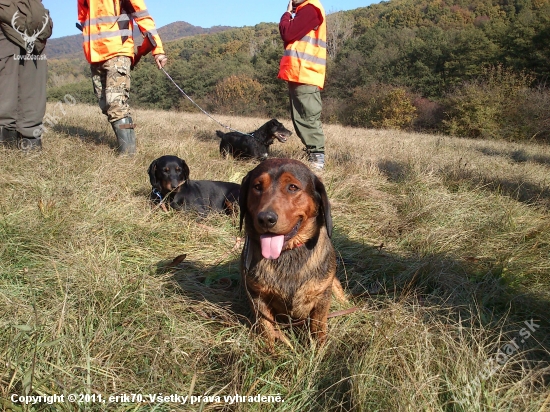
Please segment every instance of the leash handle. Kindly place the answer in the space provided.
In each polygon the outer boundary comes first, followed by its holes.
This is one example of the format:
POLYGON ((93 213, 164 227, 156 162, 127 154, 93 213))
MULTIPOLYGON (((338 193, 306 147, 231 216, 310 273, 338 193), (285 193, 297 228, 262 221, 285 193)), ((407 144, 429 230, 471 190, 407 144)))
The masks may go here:
POLYGON ((203 113, 208 117, 217 123, 221 126, 231 131, 237 132, 246 135, 254 137, 252 134, 244 133, 238 130, 232 128, 223 124, 210 115, 210 114, 203 109, 189 96, 185 93, 182 89, 165 70, 162 66, 162 70, 167 77, 185 97, 192 103, 203 113))

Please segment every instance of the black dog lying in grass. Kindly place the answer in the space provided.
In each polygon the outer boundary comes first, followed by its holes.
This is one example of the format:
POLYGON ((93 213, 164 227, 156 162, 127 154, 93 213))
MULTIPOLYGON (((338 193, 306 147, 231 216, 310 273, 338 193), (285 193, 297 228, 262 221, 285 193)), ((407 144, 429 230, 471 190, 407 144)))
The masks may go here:
POLYGON ((177 210, 196 210, 201 216, 211 211, 229 213, 233 212, 234 205, 238 203, 240 188, 239 184, 227 182, 202 180, 193 181, 189 180, 189 168, 184 160, 176 156, 166 155, 154 160, 149 167, 148 172, 152 188, 151 199, 155 204, 160 204, 162 209, 167 211, 166 204, 177 210))
POLYGON ((238 132, 234 132, 224 133, 216 130, 216 134, 221 138, 220 147, 220 153, 224 156, 230 154, 236 158, 255 158, 261 160, 265 160, 269 154, 269 146, 274 143, 275 138, 284 144, 292 133, 287 129, 277 119, 272 119, 255 131, 250 133, 249 135, 238 132))

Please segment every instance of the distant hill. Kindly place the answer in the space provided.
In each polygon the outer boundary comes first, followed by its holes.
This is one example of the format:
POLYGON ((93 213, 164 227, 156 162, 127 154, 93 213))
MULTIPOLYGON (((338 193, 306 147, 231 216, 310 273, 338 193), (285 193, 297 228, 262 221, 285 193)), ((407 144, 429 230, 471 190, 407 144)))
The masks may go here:
POLYGON ((46 54, 49 59, 56 58, 65 57, 71 57, 78 53, 82 53, 82 36, 77 34, 77 35, 66 36, 58 38, 52 39, 48 39, 46 47, 46 54))
POLYGON ((199 34, 211 34, 216 33, 227 30, 233 28, 229 26, 216 26, 209 28, 203 28, 199 26, 195 26, 183 21, 179 21, 177 22, 171 23, 158 29, 160 35, 162 40, 167 42, 168 41, 179 39, 184 37, 191 36, 199 34))
MULTIPOLYGON (((220 32, 232 28, 228 26, 215 26, 210 28, 206 28, 195 26, 183 21, 178 21, 159 28, 158 31, 163 41, 166 42, 189 36, 200 34, 208 34, 220 32)), ((46 51, 48 59, 77 57, 75 55, 82 52, 82 39, 81 35, 77 34, 48 40, 46 51)), ((141 44, 141 35, 136 27, 134 27, 134 36, 137 44, 141 44)))

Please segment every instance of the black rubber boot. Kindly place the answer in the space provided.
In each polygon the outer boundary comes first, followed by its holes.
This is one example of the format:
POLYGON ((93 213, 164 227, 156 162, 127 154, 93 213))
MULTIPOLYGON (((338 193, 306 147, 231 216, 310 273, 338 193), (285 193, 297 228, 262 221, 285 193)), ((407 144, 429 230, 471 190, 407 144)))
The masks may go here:
POLYGON ((0 127, 0 144, 6 147, 16 147, 18 138, 18 132, 15 130, 8 129, 4 127, 0 127))
POLYGON ((131 155, 135 154, 136 150, 136 140, 133 121, 131 117, 126 117, 111 123, 114 131, 116 135, 118 143, 118 150, 119 154, 127 155, 131 155))

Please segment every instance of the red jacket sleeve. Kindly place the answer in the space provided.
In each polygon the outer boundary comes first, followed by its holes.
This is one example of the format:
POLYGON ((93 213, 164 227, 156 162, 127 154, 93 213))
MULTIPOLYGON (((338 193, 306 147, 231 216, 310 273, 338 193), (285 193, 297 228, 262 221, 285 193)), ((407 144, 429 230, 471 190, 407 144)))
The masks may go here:
POLYGON ((281 18, 279 25, 279 29, 281 37, 286 46, 289 43, 299 40, 322 23, 323 19, 319 11, 315 6, 308 4, 299 10, 293 19, 289 12, 285 12, 281 18))
POLYGON ((155 23, 153 19, 149 13, 143 0, 130 0, 128 1, 133 9, 131 12, 132 17, 142 33, 146 32, 150 32, 155 41, 157 45, 152 51, 152 55, 160 54, 164 54, 164 51, 161 39, 157 32, 155 23))
POLYGON ((89 12, 88 4, 86 0, 78 0, 78 20, 81 24, 82 23, 87 20, 87 19, 89 12))

